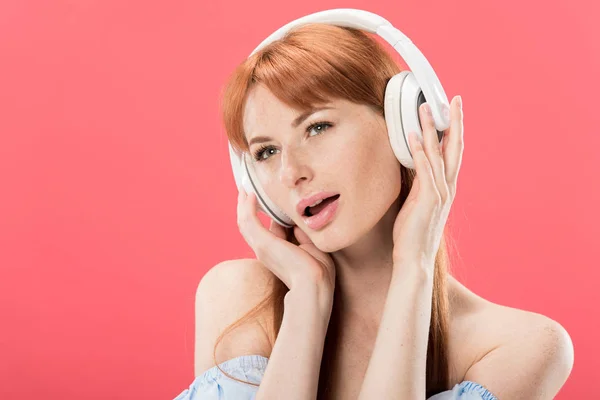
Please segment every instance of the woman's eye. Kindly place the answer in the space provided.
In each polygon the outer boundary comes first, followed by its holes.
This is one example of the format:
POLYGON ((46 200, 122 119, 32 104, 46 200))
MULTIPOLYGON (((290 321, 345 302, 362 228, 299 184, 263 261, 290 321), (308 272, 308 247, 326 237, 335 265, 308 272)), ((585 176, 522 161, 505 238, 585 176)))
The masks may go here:
MULTIPOLYGON (((319 122, 312 124, 309 126, 308 126, 306 131, 309 132, 313 130, 314 128, 319 127, 325 127, 323 126, 329 127, 332 125, 327 122, 326 122, 322 121, 324 122, 319 122)), ((322 129, 318 131, 321 132, 328 129, 322 129)))
MULTIPOLYGON (((261 146, 255 153, 254 151, 253 157, 255 161, 260 162, 264 161, 268 158, 263 157, 265 153, 271 150, 277 150, 272 146, 261 146)), ((314 128, 321 127, 321 129, 317 130, 318 134, 323 132, 332 126, 332 124, 328 122, 324 121, 320 121, 310 125, 306 128, 306 132, 310 133, 314 128), (323 127, 327 127, 324 130, 323 127)))

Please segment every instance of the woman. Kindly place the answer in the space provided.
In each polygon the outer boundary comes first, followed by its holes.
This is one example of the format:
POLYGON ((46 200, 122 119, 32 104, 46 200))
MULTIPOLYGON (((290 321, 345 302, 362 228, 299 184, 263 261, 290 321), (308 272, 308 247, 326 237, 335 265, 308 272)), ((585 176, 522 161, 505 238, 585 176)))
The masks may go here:
POLYGON ((297 224, 289 230, 273 222, 267 231, 258 219, 256 198, 241 191, 238 200, 238 227, 258 259, 231 260, 218 264, 205 275, 197 290, 195 368, 196 380, 175 399, 463 399, 552 399, 566 380, 572 365, 572 347, 567 333, 557 322, 538 314, 494 304, 468 290, 449 274, 444 228, 455 193, 463 149, 463 114, 458 95, 451 101, 451 126, 445 132, 442 149, 430 114, 419 108, 424 140, 411 138, 410 146, 416 169, 407 169, 399 163, 390 146, 384 116, 383 94, 388 80, 401 70, 380 44, 362 30, 323 24, 308 24, 294 30, 250 57, 237 68, 224 90, 223 119, 230 143, 240 152, 249 154, 262 187, 273 201, 297 224))

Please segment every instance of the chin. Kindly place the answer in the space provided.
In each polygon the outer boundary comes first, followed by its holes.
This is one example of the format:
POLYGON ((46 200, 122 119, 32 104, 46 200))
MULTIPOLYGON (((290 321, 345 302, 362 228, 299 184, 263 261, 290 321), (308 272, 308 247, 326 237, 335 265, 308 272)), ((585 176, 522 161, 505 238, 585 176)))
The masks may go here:
POLYGON ((314 232, 311 236, 311 240, 317 249, 325 253, 332 253, 338 251, 351 245, 351 238, 345 233, 341 233, 345 230, 335 229, 331 226, 325 227, 322 231, 314 232))

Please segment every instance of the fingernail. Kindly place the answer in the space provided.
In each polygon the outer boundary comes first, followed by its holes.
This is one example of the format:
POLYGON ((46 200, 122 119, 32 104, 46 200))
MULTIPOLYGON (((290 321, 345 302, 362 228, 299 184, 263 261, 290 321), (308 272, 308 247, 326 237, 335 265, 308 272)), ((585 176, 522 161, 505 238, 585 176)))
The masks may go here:
POLYGON ((420 140, 416 139, 418 140, 415 140, 415 149, 418 150, 422 149, 423 146, 420 140))
POLYGON ((460 108, 462 109, 462 99, 460 95, 457 96, 457 101, 460 108))
POLYGON ((427 115, 431 115, 432 113, 431 114, 431 109, 429 105, 430 104, 424 103, 424 107, 423 105, 425 111, 427 115))
POLYGON ((410 135, 412 136, 413 142, 417 149, 419 149, 422 145, 421 139, 419 137, 416 132, 411 132, 410 135))

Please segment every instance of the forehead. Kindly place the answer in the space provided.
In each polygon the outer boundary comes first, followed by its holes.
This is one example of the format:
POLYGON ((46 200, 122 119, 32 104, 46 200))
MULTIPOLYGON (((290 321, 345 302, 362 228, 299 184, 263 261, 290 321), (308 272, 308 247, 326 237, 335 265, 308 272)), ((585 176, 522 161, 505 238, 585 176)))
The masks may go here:
MULTIPOLYGON (((259 128, 263 129, 270 124, 277 125, 284 123, 288 125, 296 118, 308 110, 294 109, 281 101, 270 91, 262 85, 258 84, 251 89, 244 105, 243 116, 243 121, 244 131, 247 137, 251 137, 255 131, 259 128)), ((314 106, 327 106, 339 109, 348 106, 347 102, 340 99, 331 99, 325 104, 319 104, 314 106)))
POLYGON ((293 114, 294 110, 281 101, 262 85, 257 85, 250 90, 244 106, 244 125, 251 123, 257 118, 265 116, 273 116, 279 114, 293 114))

